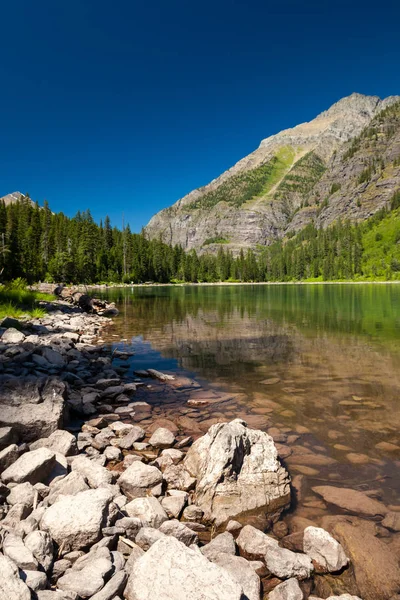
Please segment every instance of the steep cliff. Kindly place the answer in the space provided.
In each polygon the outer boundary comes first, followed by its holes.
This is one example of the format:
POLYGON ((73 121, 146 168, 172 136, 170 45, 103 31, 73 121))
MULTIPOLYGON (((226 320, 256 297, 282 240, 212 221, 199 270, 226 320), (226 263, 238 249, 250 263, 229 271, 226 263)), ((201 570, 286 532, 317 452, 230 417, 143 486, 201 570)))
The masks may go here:
POLYGON ((187 250, 216 251, 220 244, 236 253, 242 248, 266 245, 313 220, 324 226, 341 216, 361 220, 381 207, 390 195, 390 190, 398 184, 396 166, 390 166, 398 154, 397 144, 400 131, 398 121, 400 97, 392 97, 382 100, 375 96, 352 95, 338 102, 311 121, 283 131, 263 140, 257 149, 209 184, 190 193, 170 207, 163 210, 152 218, 146 228, 147 235, 152 238, 157 237, 170 244, 179 244, 187 250), (376 165, 370 165, 377 156, 381 157, 386 166, 378 174, 376 165), (371 166, 371 178, 361 182, 361 173, 371 166))

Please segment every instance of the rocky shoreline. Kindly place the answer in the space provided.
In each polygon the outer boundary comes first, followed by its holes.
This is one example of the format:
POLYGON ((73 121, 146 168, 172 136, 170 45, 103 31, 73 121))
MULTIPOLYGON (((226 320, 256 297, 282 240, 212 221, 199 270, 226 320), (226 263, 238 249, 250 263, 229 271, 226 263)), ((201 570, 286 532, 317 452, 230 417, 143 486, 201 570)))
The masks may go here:
MULTIPOLYGON (((210 423, 207 431, 192 431, 190 418, 161 418, 147 396, 152 393, 148 378, 160 385, 195 390, 196 382, 179 380, 150 368, 130 376, 128 367, 129 349, 111 349, 102 343, 101 332, 111 321, 108 317, 85 313, 78 307, 62 301, 49 304, 46 318, 18 323, 11 319, 3 320, 0 329, 0 600, 13 600, 116 600, 183 599, 270 600, 333 599, 393 600, 400 598, 399 547, 398 534, 386 544, 384 539, 400 530, 400 513, 395 506, 388 508, 371 494, 332 486, 318 486, 313 490, 323 501, 338 508, 338 514, 316 523, 304 517, 286 519, 285 511, 299 500, 299 486, 293 483, 284 465, 286 441, 278 431, 274 437, 239 420, 210 423)), ((207 402, 199 393, 188 401, 188 411, 207 402)))

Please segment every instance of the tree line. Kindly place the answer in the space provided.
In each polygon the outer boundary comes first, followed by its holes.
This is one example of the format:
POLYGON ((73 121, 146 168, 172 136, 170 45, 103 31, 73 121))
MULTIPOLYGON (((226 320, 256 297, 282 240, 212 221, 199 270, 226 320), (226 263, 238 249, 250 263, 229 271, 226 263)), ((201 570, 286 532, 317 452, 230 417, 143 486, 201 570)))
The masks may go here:
MULTIPOLYGON (((323 280, 350 279, 363 276, 363 256, 366 250, 364 242, 365 232, 385 218, 387 212, 383 209, 364 223, 338 222, 326 229, 317 229, 312 223, 292 237, 255 250, 248 249, 235 256, 221 245, 216 254, 206 253, 199 254, 194 250, 187 253, 179 246, 170 246, 157 239, 149 240, 144 233, 132 233, 128 225, 121 230, 112 226, 108 216, 97 225, 89 210, 77 213, 72 219, 61 213, 53 214, 46 201, 42 209, 25 195, 22 200, 8 205, 0 201, 0 271, 3 282, 22 276, 30 283, 41 281, 76 283, 140 283, 151 281, 163 283, 176 281, 193 282, 236 281, 288 281, 314 278, 323 280)), ((399 198, 395 195, 391 209, 398 209, 399 198)), ((398 270, 393 262, 393 273, 398 270)), ((391 273, 384 273, 389 278, 391 273)))

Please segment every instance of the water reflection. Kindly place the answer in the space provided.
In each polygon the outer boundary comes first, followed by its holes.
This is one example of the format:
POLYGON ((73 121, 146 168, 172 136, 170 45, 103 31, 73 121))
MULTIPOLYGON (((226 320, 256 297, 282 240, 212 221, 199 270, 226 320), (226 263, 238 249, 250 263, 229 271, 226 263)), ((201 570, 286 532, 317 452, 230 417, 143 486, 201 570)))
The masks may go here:
POLYGON ((136 353, 131 368, 150 366, 193 372, 216 386, 244 394, 234 403, 227 403, 213 410, 208 407, 206 417, 198 410, 198 419, 242 415, 256 423, 272 425, 289 434, 300 433, 301 437, 286 460, 292 472, 307 474, 311 480, 339 479, 359 485, 372 478, 386 477, 382 492, 388 503, 399 503, 400 485, 395 473, 400 464, 400 405, 399 401, 400 379, 400 286, 392 285, 273 285, 255 286, 174 287, 118 289, 106 292, 117 303, 121 313, 110 332, 110 336, 132 340, 136 353))

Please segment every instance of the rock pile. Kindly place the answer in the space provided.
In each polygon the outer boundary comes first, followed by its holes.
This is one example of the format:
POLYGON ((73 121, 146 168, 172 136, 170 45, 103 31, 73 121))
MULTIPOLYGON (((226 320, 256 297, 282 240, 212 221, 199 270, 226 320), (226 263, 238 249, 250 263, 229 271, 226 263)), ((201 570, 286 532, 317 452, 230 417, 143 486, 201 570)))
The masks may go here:
MULTIPOLYGON (((108 320, 96 315, 83 315, 64 305, 58 305, 57 311, 45 318, 14 330, 21 335, 13 337, 12 327, 4 328, 0 346, 0 599, 9 600, 154 600, 286 600, 307 599, 327 588, 316 580, 341 582, 341 574, 354 568, 340 539, 346 540, 346 522, 332 535, 325 529, 308 525, 299 533, 289 534, 280 514, 290 503, 290 480, 271 437, 262 431, 250 429, 242 419, 212 425, 204 436, 195 441, 166 420, 148 425, 151 405, 131 399, 142 382, 124 377, 125 369, 113 362, 114 358, 91 342, 108 320), (249 523, 255 511, 267 516, 272 530, 267 534, 249 523), (62 429, 68 412, 84 420, 84 424, 69 431, 62 429), (133 420, 144 414, 144 428, 133 420)), ((358 600, 358 586, 330 596, 331 600, 358 600)), ((359 571, 359 582, 368 577, 368 573, 359 571)), ((161 374, 155 371, 145 373, 161 379, 161 374)), ((388 575, 388 590, 395 585, 388 575)), ((128 353, 118 353, 122 363, 128 353)))

